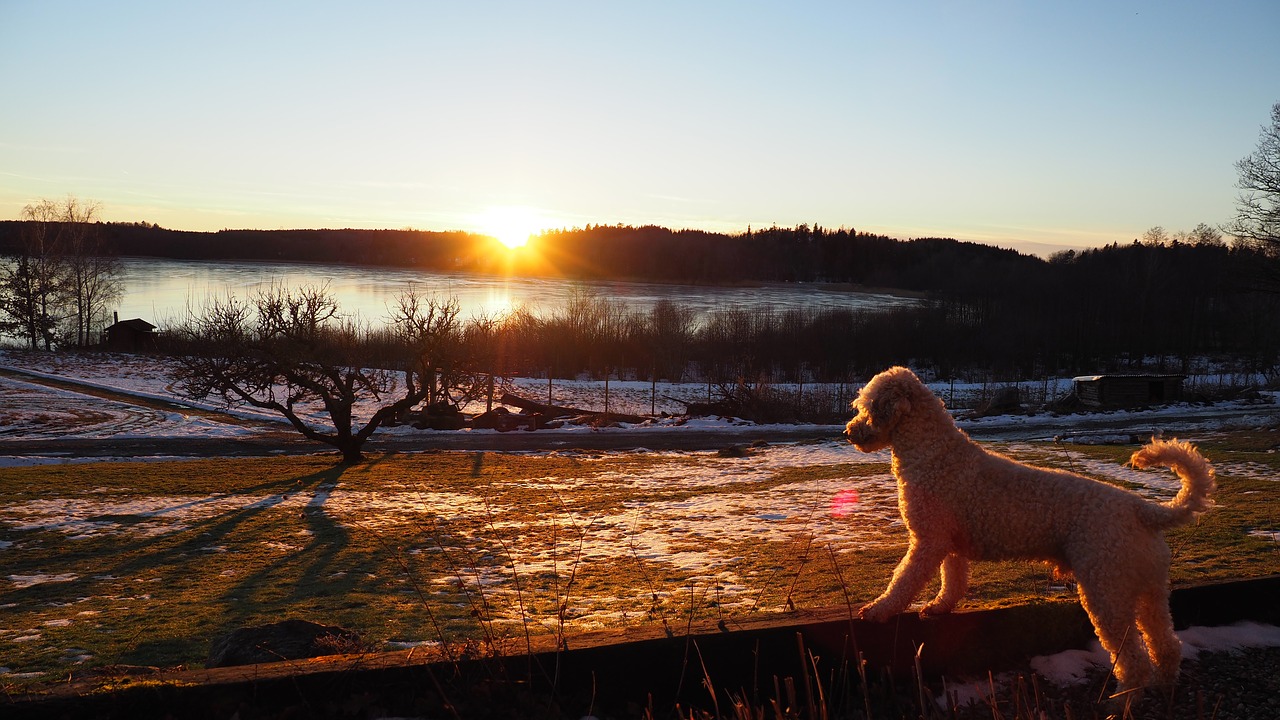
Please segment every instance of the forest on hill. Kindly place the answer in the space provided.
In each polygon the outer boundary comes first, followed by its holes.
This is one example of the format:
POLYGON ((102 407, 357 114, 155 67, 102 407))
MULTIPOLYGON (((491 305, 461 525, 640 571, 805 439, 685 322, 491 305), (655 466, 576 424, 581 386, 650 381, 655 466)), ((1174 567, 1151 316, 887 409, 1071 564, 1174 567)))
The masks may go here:
MULTIPOLYGON (((1273 369, 1280 358, 1280 300, 1272 256, 1250 245, 1187 241, 1164 236, 1041 258, 980 244, 943 239, 898 240, 878 235, 805 226, 757 230, 731 235, 656 227, 600 226, 547 232, 513 253, 485 235, 401 230, 307 230, 179 232, 144 224, 99 224, 107 245, 121 255, 206 260, 234 259, 383 265, 445 272, 550 275, 578 279, 619 279, 690 284, 758 282, 823 282, 912 291, 924 299, 918 307, 879 311, 746 312, 729 307, 697 318, 669 306, 641 318, 624 308, 588 307, 599 328, 583 330, 572 317, 510 318, 505 324, 514 363, 526 371, 542 369, 560 376, 630 369, 640 377, 665 364, 676 377, 690 361, 726 377, 766 375, 777 380, 849 377, 902 361, 931 365, 943 372, 976 367, 1034 378, 1057 372, 1096 372, 1159 358, 1163 370, 1184 370, 1195 359, 1221 355, 1255 370, 1273 369)), ((0 222, 0 253, 14 253, 20 245, 22 222, 0 222)))

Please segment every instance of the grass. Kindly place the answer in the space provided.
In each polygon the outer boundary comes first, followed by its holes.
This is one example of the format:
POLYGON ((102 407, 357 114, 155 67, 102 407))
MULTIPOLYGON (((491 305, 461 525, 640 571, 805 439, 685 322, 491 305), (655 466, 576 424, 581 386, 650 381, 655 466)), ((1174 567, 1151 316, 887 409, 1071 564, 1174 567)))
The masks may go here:
MULTIPOLYGON (((372 646, 436 641, 518 651, 529 635, 558 636, 600 627, 665 626, 676 634, 691 620, 734 620, 796 608, 836 607, 868 601, 884 586, 906 543, 889 498, 894 488, 884 461, 772 467, 705 453, 570 453, 528 454, 436 452, 379 455, 356 467, 337 467, 325 456, 0 468, 0 628, 0 683, 10 688, 55 681, 98 665, 200 666, 214 637, 238 627, 297 617, 354 629, 372 646), (835 515, 828 499, 845 486, 859 488, 865 503, 848 516, 835 515)), ((1219 471, 1218 507, 1198 523, 1170 533, 1175 584, 1280 573, 1280 544, 1251 531, 1280 531, 1276 437, 1240 433, 1202 444, 1219 471)), ((1042 564, 978 563, 967 607, 1074 599, 1042 564)), ((1122 464, 1134 448, 1022 446, 1009 449, 1016 455, 1066 467, 1088 460, 1122 464)))

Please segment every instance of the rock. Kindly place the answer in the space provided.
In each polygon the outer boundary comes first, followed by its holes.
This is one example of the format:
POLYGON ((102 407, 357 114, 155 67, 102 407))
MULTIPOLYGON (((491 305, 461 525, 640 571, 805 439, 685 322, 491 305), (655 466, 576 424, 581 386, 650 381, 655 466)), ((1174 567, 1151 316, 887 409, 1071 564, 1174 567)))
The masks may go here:
POLYGON ((728 458, 740 458, 749 456, 751 453, 747 447, 735 444, 720 449, 717 453, 717 457, 728 458))
POLYGON ((492 429, 502 432, 509 432, 526 425, 528 418, 523 415, 514 414, 504 407, 498 407, 474 417, 471 422, 471 427, 479 429, 492 429))
POLYGON ((466 426, 466 419, 459 413, 435 415, 426 415, 415 427, 422 429, 427 429, 445 431, 460 430, 466 426))
POLYGON ((298 619, 290 619, 281 622, 255 627, 240 628, 213 641, 208 659, 205 664, 206 668, 226 667, 315 657, 341 653, 337 646, 359 644, 359 635, 353 631, 335 626, 329 626, 298 619))

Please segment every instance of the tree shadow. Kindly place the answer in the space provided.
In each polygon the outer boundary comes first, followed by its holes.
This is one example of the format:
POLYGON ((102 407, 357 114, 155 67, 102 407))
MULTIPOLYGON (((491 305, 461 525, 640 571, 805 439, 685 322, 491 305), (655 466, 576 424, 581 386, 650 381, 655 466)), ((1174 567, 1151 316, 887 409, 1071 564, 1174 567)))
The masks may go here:
MULTIPOLYGON (((479 568, 497 561, 499 547, 482 552, 466 547, 475 540, 467 532, 456 536, 448 524, 395 529, 392 533, 340 521, 331 511, 331 498, 349 467, 337 464, 311 473, 265 480, 218 497, 178 498, 156 510, 108 517, 117 530, 94 541, 71 540, 62 530, 52 530, 61 544, 27 566, 10 568, 11 573, 43 571, 50 564, 68 562, 79 578, 68 582, 49 583, 0 593, 5 602, 17 601, 22 606, 66 605, 86 597, 99 597, 119 608, 102 631, 119 637, 116 650, 101 649, 101 660, 149 665, 199 662, 215 636, 237 628, 296 617, 335 625, 364 605, 370 593, 387 593, 386 584, 394 581, 423 590, 441 574, 436 559, 409 555, 400 543, 407 542, 440 549, 448 573, 469 584, 479 568), (126 527, 154 518, 175 522, 181 527, 148 536, 135 534, 126 527), (209 512, 228 499, 237 506, 208 518, 189 518, 190 510, 209 512)), ((448 622, 448 635, 475 628, 481 620, 465 614, 448 622)), ((485 605, 482 589, 456 590, 451 601, 485 605)), ((484 453, 475 453, 475 472, 483 470, 484 453)), ((427 594, 417 592, 421 601, 428 602, 427 594)))
MULTIPOLYGON (((340 569, 338 564, 347 554, 351 544, 350 531, 327 513, 325 507, 345 471, 351 466, 340 464, 295 480, 300 488, 314 488, 313 494, 300 511, 300 517, 306 522, 302 531, 310 538, 304 548, 289 551, 286 557, 245 576, 221 596, 221 602, 227 611, 222 624, 225 629, 233 629, 252 619, 271 614, 276 606, 286 605, 294 601, 345 595, 355 589, 360 580, 358 574, 340 569)), ((349 564, 354 559, 346 556, 343 563, 349 564)))
POLYGON ((362 560, 350 557, 350 532, 326 512, 326 506, 347 467, 339 465, 308 474, 274 478, 218 496, 186 498, 154 510, 86 517, 87 527, 103 522, 114 531, 87 539, 77 539, 65 528, 31 530, 29 538, 44 547, 42 552, 18 555, 5 574, 67 574, 78 576, 66 581, 36 583, 25 587, 0 587, 0 596, 13 613, 42 612, 41 608, 68 606, 95 597, 114 608, 95 632, 117 636, 92 652, 104 661, 149 664, 175 664, 201 660, 200 649, 207 650, 213 636, 250 622, 273 621, 314 596, 343 595, 365 580, 363 573, 334 573, 335 562, 358 566, 362 560), (244 565, 263 566, 237 578, 226 590, 202 589, 202 585, 224 586, 227 580, 216 573, 242 572, 231 555, 209 562, 209 554, 227 551, 246 553, 244 565), (265 553, 259 543, 296 542, 295 530, 306 534, 306 545, 275 558, 265 553), (280 521, 291 496, 309 494, 299 510, 301 524, 280 521), (174 522, 178 527, 148 534, 135 527, 156 519, 174 522), (227 501, 246 500, 236 508, 220 512, 212 508, 227 501), (210 517, 190 519, 185 514, 202 509, 217 513, 210 517))
MULTIPOLYGON (((7 601, 49 602, 55 599, 105 595, 104 583, 120 582, 125 594, 147 587, 133 583, 162 580, 167 591, 208 580, 190 567, 202 556, 234 546, 285 539, 277 535, 254 537, 254 526, 269 513, 279 513, 291 495, 312 492, 300 511, 308 541, 305 546, 238 580, 230 589, 206 601, 221 606, 221 611, 201 621, 204 626, 216 625, 221 631, 238 627, 247 620, 268 617, 285 609, 289 602, 307 598, 320 586, 326 596, 350 591, 359 578, 349 575, 333 578, 332 566, 350 547, 349 531, 325 512, 326 502, 347 468, 339 465, 309 474, 276 479, 237 489, 233 496, 252 496, 266 492, 266 496, 210 518, 182 522, 182 529, 158 536, 133 537, 123 543, 111 542, 98 552, 106 560, 112 553, 118 560, 93 567, 74 581, 33 586, 5 593, 7 601)), ((225 495, 186 501, 142 514, 146 517, 161 517, 225 500, 225 495)), ((171 646, 171 641, 150 637, 137 646, 171 646)), ((115 526, 139 521, 133 516, 109 516, 115 526)), ((187 639, 172 641, 180 646, 190 645, 187 639)), ((75 557, 69 550, 68 559, 83 560, 85 556, 75 557)))

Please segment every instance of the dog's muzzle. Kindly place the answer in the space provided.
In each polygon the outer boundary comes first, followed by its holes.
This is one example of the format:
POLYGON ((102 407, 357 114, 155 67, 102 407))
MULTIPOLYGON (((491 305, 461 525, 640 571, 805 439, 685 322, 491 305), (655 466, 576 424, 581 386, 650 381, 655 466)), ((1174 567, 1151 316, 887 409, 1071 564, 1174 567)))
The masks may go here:
POLYGON ((856 445, 865 443, 870 440, 873 439, 874 435, 865 423, 856 419, 849 422, 846 426, 844 433, 849 442, 856 445))

